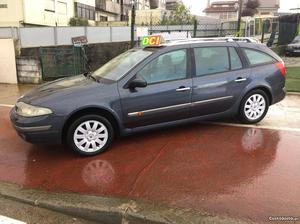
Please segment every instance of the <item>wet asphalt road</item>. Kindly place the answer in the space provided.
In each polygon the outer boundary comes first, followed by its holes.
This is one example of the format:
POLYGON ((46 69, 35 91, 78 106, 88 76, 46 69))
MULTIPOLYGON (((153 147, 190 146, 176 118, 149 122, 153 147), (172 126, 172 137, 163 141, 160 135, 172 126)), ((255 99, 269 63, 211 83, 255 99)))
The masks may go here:
POLYGON ((15 183, 29 187, 58 192, 71 192, 118 197, 132 198, 144 201, 156 202, 179 208, 189 208, 221 215, 227 215, 234 218, 246 218, 258 222, 267 222, 269 216, 289 216, 300 217, 300 132, 272 130, 214 125, 193 124, 135 135, 117 140, 109 151, 94 157, 84 158, 76 155, 63 146, 36 146, 26 143, 17 136, 8 119, 8 112, 10 108, 0 106, 0 180, 15 183))

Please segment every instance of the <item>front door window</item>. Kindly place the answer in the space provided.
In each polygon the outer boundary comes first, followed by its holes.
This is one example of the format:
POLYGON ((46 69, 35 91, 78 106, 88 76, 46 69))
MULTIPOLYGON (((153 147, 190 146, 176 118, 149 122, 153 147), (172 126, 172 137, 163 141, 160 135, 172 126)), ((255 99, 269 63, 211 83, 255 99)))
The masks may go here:
POLYGON ((186 78, 187 74, 187 62, 186 49, 182 49, 184 50, 178 50, 167 53, 160 56, 148 64, 140 71, 137 74, 138 77, 141 77, 147 81, 148 85, 167 81, 172 81, 186 78))

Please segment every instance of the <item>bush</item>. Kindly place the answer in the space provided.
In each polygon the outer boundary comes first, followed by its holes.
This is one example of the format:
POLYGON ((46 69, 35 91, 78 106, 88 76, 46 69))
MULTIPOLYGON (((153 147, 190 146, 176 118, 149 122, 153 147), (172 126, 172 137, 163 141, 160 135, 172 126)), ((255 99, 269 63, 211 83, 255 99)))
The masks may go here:
POLYGON ((87 26, 89 25, 88 20, 84 18, 74 17, 69 20, 69 25, 72 26, 87 26))

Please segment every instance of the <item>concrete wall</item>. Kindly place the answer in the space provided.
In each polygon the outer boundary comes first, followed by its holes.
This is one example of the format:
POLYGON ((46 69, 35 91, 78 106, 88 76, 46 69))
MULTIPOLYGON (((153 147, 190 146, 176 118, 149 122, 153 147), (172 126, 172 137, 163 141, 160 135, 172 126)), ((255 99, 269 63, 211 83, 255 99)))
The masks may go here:
POLYGON ((131 40, 130 26, 106 27, 89 27, 79 26, 77 27, 32 27, 10 28, 0 28, 0 38, 12 38, 19 39, 22 48, 54 46, 63 45, 72 45, 72 37, 81 36, 86 36, 89 44, 99 43, 120 42, 127 41, 131 40))
POLYGON ((17 69, 18 79, 20 83, 27 83, 34 84, 38 84, 42 82, 42 78, 41 71, 40 61, 37 59, 26 57, 20 57, 16 59, 17 63, 17 69))
POLYGON ((0 83, 8 83, 12 84, 17 83, 17 76, 16 69, 15 54, 14 41, 11 39, 0 39, 0 47, 1 51, 0 56, 0 83))

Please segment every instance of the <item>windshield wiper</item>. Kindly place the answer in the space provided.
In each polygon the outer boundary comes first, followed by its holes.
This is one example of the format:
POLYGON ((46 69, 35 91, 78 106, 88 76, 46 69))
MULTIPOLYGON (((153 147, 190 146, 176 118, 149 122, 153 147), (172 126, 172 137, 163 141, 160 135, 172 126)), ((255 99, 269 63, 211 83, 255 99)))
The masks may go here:
POLYGON ((88 72, 83 73, 84 76, 88 78, 92 79, 97 82, 99 82, 99 80, 92 75, 90 71, 88 72))

